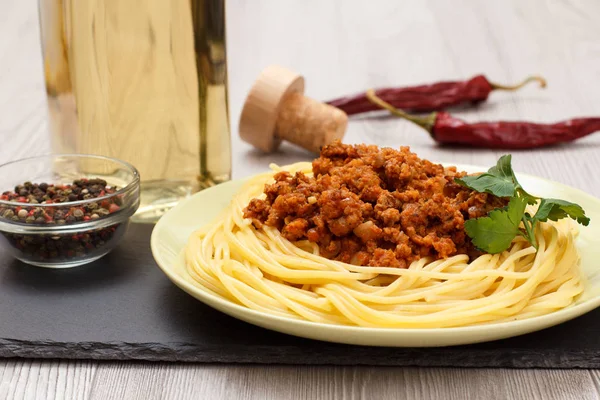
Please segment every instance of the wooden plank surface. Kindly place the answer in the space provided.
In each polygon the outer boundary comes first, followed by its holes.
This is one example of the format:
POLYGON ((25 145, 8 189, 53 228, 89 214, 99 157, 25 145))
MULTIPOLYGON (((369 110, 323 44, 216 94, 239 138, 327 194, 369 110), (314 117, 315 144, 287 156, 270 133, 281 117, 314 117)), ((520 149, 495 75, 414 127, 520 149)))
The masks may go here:
MULTIPOLYGON (((283 64, 305 75, 308 95, 322 100, 374 87, 466 78, 481 72, 499 82, 515 82, 532 73, 542 73, 550 82, 545 92, 530 86, 517 94, 494 93, 488 103, 472 110, 456 110, 456 114, 468 120, 491 119, 523 119, 545 121, 600 113, 600 95, 596 82, 600 76, 600 27, 595 16, 600 15, 600 2, 593 0, 481 2, 476 0, 326 1, 228 0, 228 42, 234 178, 264 170, 270 162, 284 163, 308 159, 312 155, 285 144, 277 154, 263 155, 237 139, 237 120, 247 91, 262 68, 272 63, 283 64)), ((496 370, 336 367, 227 366, 59 361, 4 360, 0 364, 0 398, 15 399, 67 398, 96 399, 124 398, 128 399, 199 398, 224 399, 337 398, 427 398, 452 399, 480 398, 599 399, 600 375, 599 371, 571 370, 496 370)), ((0 0, 0 161, 4 162, 30 155, 46 153, 49 148, 36 0, 0 0)), ((569 145, 534 151, 514 152, 516 169, 560 181, 600 197, 599 154, 600 134, 569 145)), ((353 119, 346 140, 392 146, 409 145, 420 155, 438 161, 489 165, 501 153, 492 151, 440 148, 415 126, 393 119, 353 119)))

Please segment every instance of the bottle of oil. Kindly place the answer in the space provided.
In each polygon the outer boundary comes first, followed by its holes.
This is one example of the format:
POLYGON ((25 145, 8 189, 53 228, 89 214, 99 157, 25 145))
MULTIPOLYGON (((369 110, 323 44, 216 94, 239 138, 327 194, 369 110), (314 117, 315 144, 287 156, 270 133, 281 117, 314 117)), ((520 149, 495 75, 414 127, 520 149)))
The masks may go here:
POLYGON ((227 96, 227 73, 225 31, 225 0, 39 0, 44 65, 53 148, 55 152, 100 154, 128 161, 139 170, 142 180, 142 203, 135 217, 138 221, 154 221, 181 199, 197 191, 229 179, 231 172, 230 139, 227 96))

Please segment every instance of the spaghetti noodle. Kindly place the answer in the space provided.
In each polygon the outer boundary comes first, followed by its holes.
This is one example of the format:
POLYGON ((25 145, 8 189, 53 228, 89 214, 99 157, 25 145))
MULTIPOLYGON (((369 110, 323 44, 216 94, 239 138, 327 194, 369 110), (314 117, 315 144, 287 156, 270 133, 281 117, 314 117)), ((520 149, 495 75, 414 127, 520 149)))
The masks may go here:
MULTIPOLYGON (((470 261, 468 255, 462 254, 437 260, 427 257, 414 261, 406 268, 358 266, 321 257, 317 244, 304 240, 293 243, 284 238, 276 228, 265 225, 258 229, 242 216, 244 208, 252 198, 261 196, 265 184, 273 181, 273 171, 249 179, 225 210, 210 224, 195 232, 190 238, 185 251, 187 269, 195 284, 216 295, 251 309, 277 316, 323 323, 389 328, 440 328, 480 324, 528 318, 549 313, 572 304, 583 291, 583 284, 579 268, 579 256, 574 242, 577 235, 577 227, 570 219, 539 224, 535 233, 538 244, 537 250, 519 236, 507 251, 499 254, 484 254, 470 261)), ((312 174, 311 163, 298 163, 281 168, 272 165, 274 171, 302 172, 308 175, 312 174)))

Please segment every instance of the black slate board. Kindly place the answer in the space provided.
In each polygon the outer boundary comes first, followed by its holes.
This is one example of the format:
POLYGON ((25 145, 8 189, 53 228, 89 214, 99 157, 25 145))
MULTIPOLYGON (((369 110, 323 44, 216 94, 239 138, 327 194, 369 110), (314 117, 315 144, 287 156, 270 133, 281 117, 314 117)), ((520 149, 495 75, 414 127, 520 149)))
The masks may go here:
POLYGON ((132 225, 122 244, 110 254, 93 264, 68 270, 49 270, 25 265, 0 252, 0 357, 9 357, 204 362, 244 363, 371 365, 544 368, 600 368, 600 309, 565 324, 539 332, 506 340, 467 346, 440 348, 377 348, 334 344, 298 338, 265 330, 234 319, 205 306, 173 285, 162 273, 153 260, 149 246, 152 225, 132 225))

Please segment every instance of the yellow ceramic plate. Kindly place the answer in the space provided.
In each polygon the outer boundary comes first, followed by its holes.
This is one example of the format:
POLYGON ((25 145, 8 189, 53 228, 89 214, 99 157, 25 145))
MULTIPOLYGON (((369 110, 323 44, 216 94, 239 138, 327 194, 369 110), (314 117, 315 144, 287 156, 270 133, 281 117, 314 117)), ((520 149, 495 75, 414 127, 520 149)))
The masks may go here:
MULTIPOLYGON (((600 305, 600 200, 576 189, 540 178, 518 174, 519 181, 529 192, 542 197, 560 198, 581 204, 592 221, 588 227, 582 227, 577 243, 581 256, 581 267, 587 279, 586 288, 580 299, 573 305, 550 314, 529 319, 470 327, 427 329, 399 329, 340 326, 288 319, 249 309, 208 292, 195 284, 187 273, 182 251, 190 234, 200 227, 211 222, 221 209, 227 206, 230 200, 240 187, 243 181, 233 181, 205 190, 182 202, 160 219, 152 234, 151 246, 154 257, 162 270, 181 289, 207 305, 236 318, 261 327, 297 336, 325 341, 372 346, 422 347, 456 345, 488 341, 520 335, 557 325, 586 313, 600 305)), ((488 170, 482 167, 458 166, 462 171, 473 172, 488 170)))

